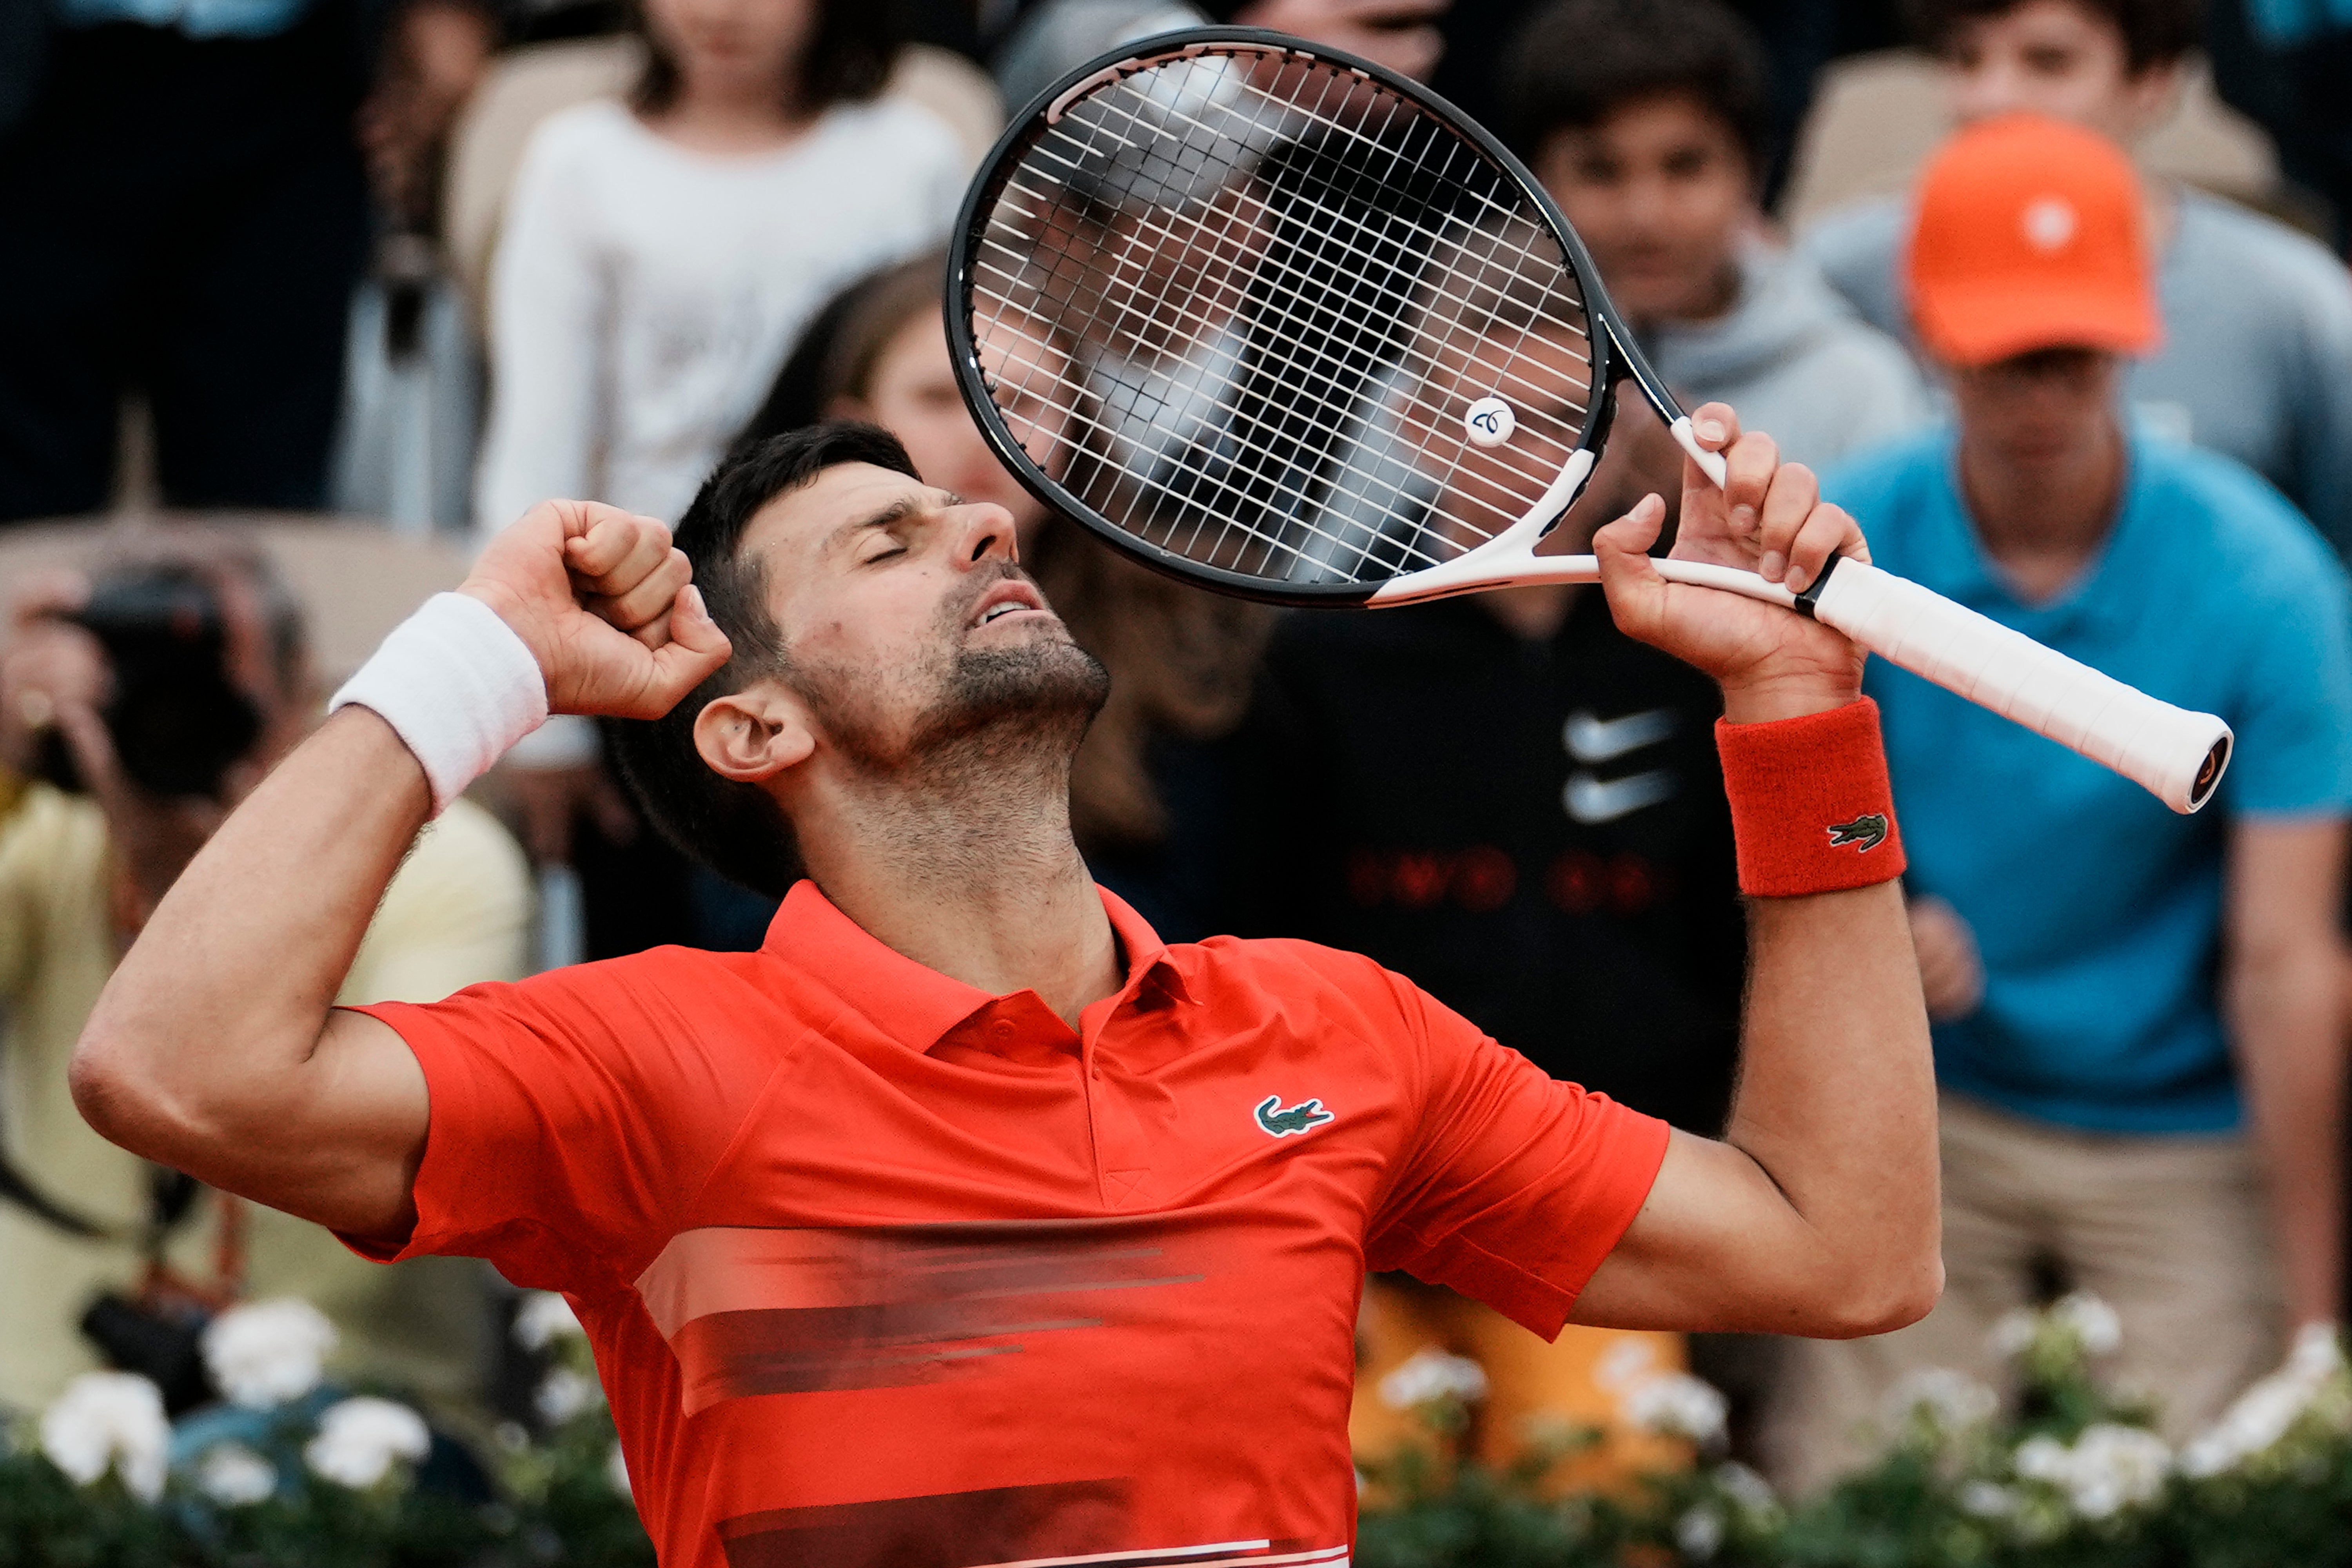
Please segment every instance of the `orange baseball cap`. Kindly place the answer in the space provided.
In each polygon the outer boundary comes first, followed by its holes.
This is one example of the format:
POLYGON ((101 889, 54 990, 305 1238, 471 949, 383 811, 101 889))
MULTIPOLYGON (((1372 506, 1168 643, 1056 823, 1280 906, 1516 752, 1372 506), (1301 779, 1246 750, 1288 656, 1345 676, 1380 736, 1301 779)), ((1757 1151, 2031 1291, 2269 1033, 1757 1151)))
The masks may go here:
POLYGON ((1975 124, 1953 135, 1929 163, 1920 183, 1905 272, 1916 329, 1927 348, 1948 363, 1976 366, 2046 347, 2080 346, 2145 354, 2161 341, 2138 177, 2125 154, 2105 137, 2066 122, 2039 115, 2014 114, 1975 124))

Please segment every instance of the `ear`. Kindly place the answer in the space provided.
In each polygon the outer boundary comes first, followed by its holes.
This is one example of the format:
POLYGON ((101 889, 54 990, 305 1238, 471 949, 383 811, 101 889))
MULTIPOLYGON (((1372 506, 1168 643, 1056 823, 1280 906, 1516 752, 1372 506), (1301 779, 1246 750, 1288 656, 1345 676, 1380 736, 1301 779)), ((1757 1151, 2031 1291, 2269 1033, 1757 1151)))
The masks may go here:
POLYGON ((712 700, 697 717, 692 730, 696 749, 708 766, 727 779, 748 783, 761 783, 806 760, 814 750, 815 739, 806 709, 796 695, 774 681, 762 681, 746 689, 712 700))

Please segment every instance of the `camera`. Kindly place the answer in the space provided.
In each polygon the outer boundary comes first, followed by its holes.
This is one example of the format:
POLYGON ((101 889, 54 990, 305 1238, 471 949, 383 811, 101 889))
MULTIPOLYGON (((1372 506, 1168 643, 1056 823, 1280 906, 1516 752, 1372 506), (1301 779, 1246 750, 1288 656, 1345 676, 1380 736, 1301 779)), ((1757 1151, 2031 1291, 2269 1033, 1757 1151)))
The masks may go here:
MULTIPOLYGON (((190 564, 158 562, 118 568, 98 578, 84 606, 60 617, 89 630, 99 640, 110 668, 113 692, 102 714, 125 776, 152 795, 218 797, 226 770, 251 751, 261 734, 264 718, 256 702, 232 682, 227 672, 228 614, 217 584, 201 569, 190 564)), ((41 772, 69 791, 85 787, 60 735, 45 736, 41 772)))

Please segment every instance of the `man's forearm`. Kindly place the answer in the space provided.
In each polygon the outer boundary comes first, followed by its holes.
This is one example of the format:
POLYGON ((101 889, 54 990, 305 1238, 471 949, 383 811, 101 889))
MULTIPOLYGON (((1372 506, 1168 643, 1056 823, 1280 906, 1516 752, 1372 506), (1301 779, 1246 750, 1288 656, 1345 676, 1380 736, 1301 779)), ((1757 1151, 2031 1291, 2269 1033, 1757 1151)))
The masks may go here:
POLYGON ((2263 1172, 2291 1323, 2336 1321, 2342 1308, 2345 1049, 2340 961, 2333 942, 2313 942, 2288 952, 2233 961, 2228 984, 2231 1018, 2252 1135, 2263 1172))
POLYGON ((305 1089, 301 1077, 373 912, 431 809, 422 768, 394 731, 371 710, 346 707, 291 754, 232 815, 172 887, 112 976, 88 1023, 74 1062, 76 1099, 99 1131, 138 1153, 202 1173, 220 1147, 305 1089))
POLYGON ((1854 1298, 1910 1300, 1938 1289, 1939 1182, 1935 1089, 1929 1038, 1900 884, 1888 882, 1843 893, 1750 901, 1751 965, 1739 1081, 1725 1141, 1756 1160, 1829 1252, 1854 1298))

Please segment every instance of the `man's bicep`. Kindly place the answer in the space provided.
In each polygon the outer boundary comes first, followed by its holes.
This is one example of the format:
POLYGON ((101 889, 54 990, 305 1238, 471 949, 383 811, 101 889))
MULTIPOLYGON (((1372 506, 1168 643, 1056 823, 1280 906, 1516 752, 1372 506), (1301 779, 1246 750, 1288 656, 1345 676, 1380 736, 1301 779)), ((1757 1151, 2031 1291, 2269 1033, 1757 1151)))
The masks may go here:
POLYGON ((339 1008, 331 1012, 297 1088, 278 1111, 239 1141, 246 1147, 236 1159, 247 1167, 215 1184, 357 1238, 394 1246, 405 1240, 416 1219, 412 1189, 429 1129, 430 1106, 425 1072, 399 1032, 373 1016, 339 1008))
POLYGON ((1676 1130, 1643 1205, 1579 1297, 1571 1321, 1592 1326, 1701 1331, 1771 1331, 1796 1324, 1794 1303, 1802 1301, 1803 1263, 1816 1245, 1811 1229, 1757 1161, 1732 1145, 1676 1130))

